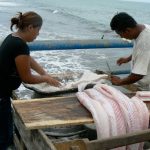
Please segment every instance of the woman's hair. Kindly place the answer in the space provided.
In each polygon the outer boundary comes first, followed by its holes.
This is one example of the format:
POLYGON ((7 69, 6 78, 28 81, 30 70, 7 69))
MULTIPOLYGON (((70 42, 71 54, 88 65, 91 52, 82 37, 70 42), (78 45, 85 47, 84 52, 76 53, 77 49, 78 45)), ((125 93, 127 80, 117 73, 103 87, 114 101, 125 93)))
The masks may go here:
POLYGON ((34 27, 41 27, 43 22, 42 17, 36 13, 32 11, 28 11, 30 12, 23 13, 19 12, 15 18, 14 16, 11 20, 11 24, 10 28, 12 32, 13 31, 13 27, 15 24, 16 29, 24 30, 24 29, 30 25, 32 25, 34 27))
POLYGON ((133 17, 132 17, 128 14, 124 12, 119 12, 121 13, 116 14, 112 19, 110 23, 110 26, 112 30, 119 31, 124 31, 128 28, 131 28, 136 27, 137 23, 134 19, 133 17))

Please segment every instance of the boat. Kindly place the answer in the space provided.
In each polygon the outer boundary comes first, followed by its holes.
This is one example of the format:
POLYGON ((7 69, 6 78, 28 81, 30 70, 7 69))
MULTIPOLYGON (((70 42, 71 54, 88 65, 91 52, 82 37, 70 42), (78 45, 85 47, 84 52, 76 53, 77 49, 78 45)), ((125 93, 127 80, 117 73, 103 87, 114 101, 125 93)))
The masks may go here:
MULTIPOLYGON (((86 137, 74 139, 52 139, 52 134, 56 134, 53 129, 56 128, 58 134, 60 131, 61 136, 65 134, 57 129, 62 127, 62 129, 69 131, 65 128, 69 126, 73 128, 78 125, 82 132, 83 133, 85 128, 80 128, 82 124, 93 124, 93 119, 89 111, 82 106, 75 95, 66 94, 66 96, 64 92, 64 95, 58 95, 54 97, 39 98, 26 100, 21 100, 17 99, 12 102, 13 108, 13 112, 15 128, 14 141, 15 145, 18 150, 22 149, 33 150, 99 150, 103 150, 110 149, 122 146, 146 141, 150 140, 150 129, 144 130, 129 134, 107 138, 108 139, 97 140, 97 138, 90 140, 86 137), (51 128, 50 133, 47 129, 51 128), (59 119, 63 117, 63 121, 59 119), (49 139, 48 134, 51 134, 49 139)), ((132 43, 125 41, 117 42, 106 40, 92 40, 78 41, 62 41, 60 43, 57 41, 53 42, 51 41, 43 42, 41 45, 41 42, 36 42, 30 45, 33 50, 40 50, 44 49, 48 50, 59 49, 64 49, 93 48, 112 48, 132 47, 132 43)), ((125 94, 130 97, 134 95, 136 91, 140 90, 136 85, 132 84, 133 85, 124 86, 123 88, 128 90, 125 94)), ((145 102, 150 112, 150 105, 149 100, 145 102)))

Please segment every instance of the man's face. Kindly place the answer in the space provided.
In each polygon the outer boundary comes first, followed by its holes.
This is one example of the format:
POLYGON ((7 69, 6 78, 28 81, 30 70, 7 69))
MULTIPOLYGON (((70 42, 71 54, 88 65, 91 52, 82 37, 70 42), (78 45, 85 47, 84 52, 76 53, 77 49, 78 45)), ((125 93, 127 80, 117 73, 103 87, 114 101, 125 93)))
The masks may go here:
POLYGON ((129 39, 130 40, 135 39, 133 37, 133 33, 131 28, 127 28, 126 30, 122 31, 114 31, 122 38, 129 39))

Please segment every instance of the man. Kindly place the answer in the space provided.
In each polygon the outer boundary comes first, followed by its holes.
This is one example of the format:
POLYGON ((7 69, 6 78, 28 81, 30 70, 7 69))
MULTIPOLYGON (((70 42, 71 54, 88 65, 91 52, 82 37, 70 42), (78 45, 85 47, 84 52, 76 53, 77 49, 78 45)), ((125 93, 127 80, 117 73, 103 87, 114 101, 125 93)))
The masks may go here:
POLYGON ((125 38, 130 40, 134 40, 133 52, 131 56, 121 58, 117 60, 117 64, 120 65, 127 62, 131 61, 131 72, 127 77, 123 78, 121 78, 117 76, 111 76, 111 80, 112 84, 117 85, 121 85, 130 84, 134 83, 138 81, 141 84, 147 87, 149 87, 150 83, 150 27, 147 25, 142 24, 138 24, 133 17, 132 17, 128 14, 124 12, 122 12, 117 14, 112 18, 112 19, 110 23, 111 29, 115 31, 121 38, 125 38))

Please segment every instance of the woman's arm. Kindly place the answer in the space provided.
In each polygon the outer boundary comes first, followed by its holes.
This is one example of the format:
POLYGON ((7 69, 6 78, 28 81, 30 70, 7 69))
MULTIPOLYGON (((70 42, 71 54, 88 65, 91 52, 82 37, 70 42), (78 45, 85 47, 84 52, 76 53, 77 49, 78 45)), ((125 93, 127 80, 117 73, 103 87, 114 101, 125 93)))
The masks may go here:
POLYGON ((39 64, 35 61, 33 57, 30 56, 30 64, 32 69, 41 75, 43 75, 47 74, 46 71, 42 68, 43 67, 39 65, 41 64, 39 64))
POLYGON ((60 86, 60 82, 51 77, 50 75, 46 74, 46 72, 41 68, 43 67, 37 67, 37 63, 34 62, 32 58, 32 66, 39 74, 40 75, 36 75, 32 74, 31 69, 31 57, 27 55, 20 55, 16 57, 15 61, 17 69, 21 79, 22 79, 22 81, 26 83, 33 84, 45 82, 49 83, 51 85, 56 86, 60 86))

